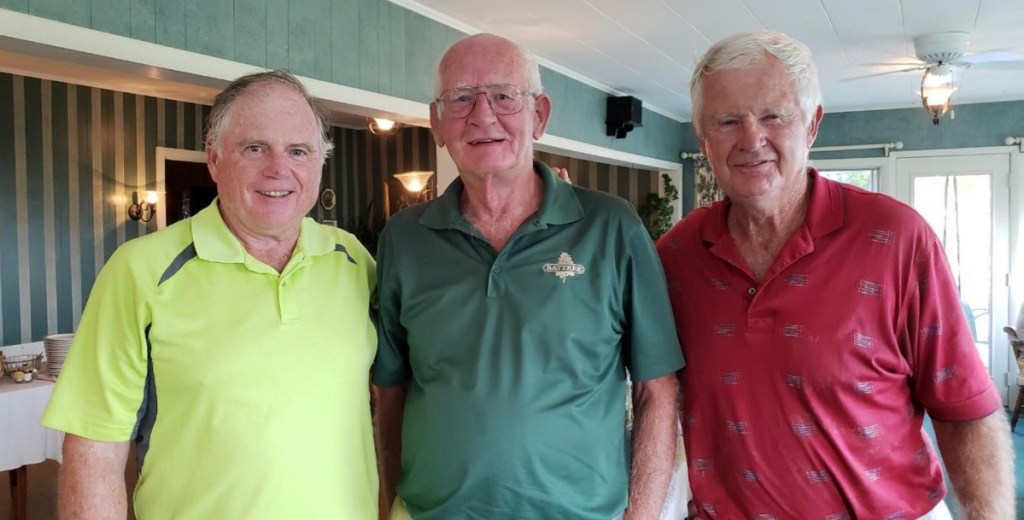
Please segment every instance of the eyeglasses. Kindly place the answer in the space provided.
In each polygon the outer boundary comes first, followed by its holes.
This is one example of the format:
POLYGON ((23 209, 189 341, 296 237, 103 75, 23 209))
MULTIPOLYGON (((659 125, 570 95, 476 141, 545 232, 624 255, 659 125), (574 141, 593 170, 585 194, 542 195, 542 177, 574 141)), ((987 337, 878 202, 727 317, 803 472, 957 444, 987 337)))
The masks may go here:
POLYGON ((472 112, 476 104, 479 94, 484 94, 492 111, 497 115, 510 115, 518 113, 524 108, 526 97, 532 94, 514 85, 506 84, 472 87, 458 87, 450 89, 441 94, 435 101, 438 107, 438 117, 465 118, 472 112))

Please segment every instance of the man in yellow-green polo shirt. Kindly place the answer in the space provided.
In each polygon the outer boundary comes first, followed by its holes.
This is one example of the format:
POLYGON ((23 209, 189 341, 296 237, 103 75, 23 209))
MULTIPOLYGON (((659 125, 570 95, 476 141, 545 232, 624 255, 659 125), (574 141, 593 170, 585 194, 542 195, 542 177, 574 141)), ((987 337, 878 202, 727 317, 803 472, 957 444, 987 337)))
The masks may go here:
POLYGON ((126 494, 123 475, 131 441, 137 442, 139 478, 133 499, 138 519, 368 519, 377 516, 377 480, 370 419, 367 377, 375 351, 375 332, 367 309, 376 282, 374 261, 352 235, 305 218, 318 196, 322 165, 331 149, 321 111, 294 76, 278 71, 241 77, 219 94, 211 111, 207 138, 208 166, 218 189, 219 199, 194 217, 125 244, 114 253, 98 277, 43 422, 66 433, 58 503, 62 518, 125 518, 126 494))
POLYGON ((542 90, 537 63, 512 42, 482 33, 462 40, 449 49, 438 67, 437 98, 431 106, 431 126, 436 142, 449 150, 460 176, 437 200, 410 208, 392 217, 379 242, 380 347, 373 375, 378 392, 385 504, 394 499, 391 520, 538 519, 576 520, 657 519, 665 499, 675 454, 677 382, 674 373, 682 364, 663 274, 652 243, 639 218, 624 200, 560 182, 546 166, 532 161, 532 143, 544 134, 552 102, 542 90), (631 446, 626 437, 626 371, 634 381, 633 404, 636 411, 631 446))

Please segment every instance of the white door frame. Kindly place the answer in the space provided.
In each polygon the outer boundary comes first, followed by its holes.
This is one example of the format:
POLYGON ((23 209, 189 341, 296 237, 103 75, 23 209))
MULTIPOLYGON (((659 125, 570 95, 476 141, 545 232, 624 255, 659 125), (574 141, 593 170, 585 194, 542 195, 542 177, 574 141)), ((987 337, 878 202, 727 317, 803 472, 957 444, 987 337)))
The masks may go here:
MULTIPOLYGON (((1011 256, 1011 251, 1020 247, 1020 222, 1022 215, 1019 200, 1012 195, 1023 188, 1021 178, 1020 149, 1010 146, 902 152, 892 153, 893 159, 897 164, 899 159, 923 159, 941 157, 964 157, 986 155, 1005 156, 1008 163, 1008 175, 1003 186, 993 178, 992 195, 993 226, 992 231, 992 288, 991 331, 992 364, 991 368, 995 384, 1006 405, 1017 388, 1015 386, 1017 367, 1002 328, 1015 314, 1024 291, 1020 284, 1012 285, 1011 280, 1021 278, 1019 266, 1011 256)), ((898 193, 911 194, 911 180, 909 175, 902 174, 895 165, 894 170, 898 193)))

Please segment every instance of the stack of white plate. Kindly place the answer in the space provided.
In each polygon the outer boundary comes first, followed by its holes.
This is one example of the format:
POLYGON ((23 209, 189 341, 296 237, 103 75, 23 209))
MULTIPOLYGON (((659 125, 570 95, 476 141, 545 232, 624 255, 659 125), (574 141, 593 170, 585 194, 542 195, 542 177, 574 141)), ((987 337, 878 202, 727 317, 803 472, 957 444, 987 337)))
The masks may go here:
POLYGON ((44 338, 44 348, 47 360, 47 367, 46 372, 53 376, 57 376, 61 369, 65 360, 72 343, 74 335, 69 333, 51 335, 44 338))

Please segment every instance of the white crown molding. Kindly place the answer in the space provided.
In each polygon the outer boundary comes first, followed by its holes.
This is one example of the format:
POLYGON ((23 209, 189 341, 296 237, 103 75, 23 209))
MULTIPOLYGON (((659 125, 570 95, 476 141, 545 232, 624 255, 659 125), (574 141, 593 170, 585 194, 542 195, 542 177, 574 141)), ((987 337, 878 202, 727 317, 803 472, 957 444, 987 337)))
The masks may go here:
MULTIPOLYGON (((0 70, 47 79, 149 95, 169 95, 159 87, 173 82, 176 90, 171 98, 211 105, 215 93, 236 77, 262 69, 254 66, 11 11, 0 9, 0 70), (47 63, 57 65, 41 73, 23 66, 26 61, 41 64, 47 63)), ((429 105, 395 97, 310 78, 300 77, 313 96, 322 99, 329 109, 365 116, 391 114, 397 120, 407 124, 426 127, 429 123, 429 105)))

